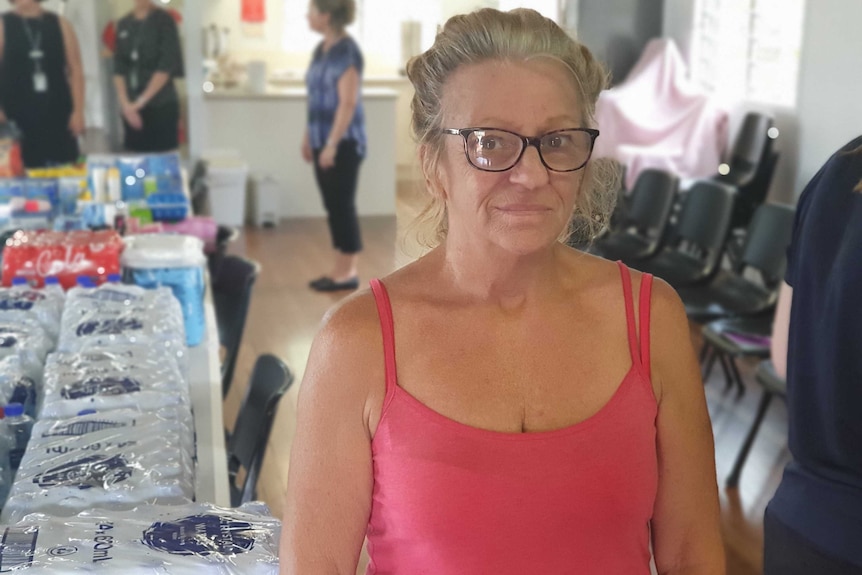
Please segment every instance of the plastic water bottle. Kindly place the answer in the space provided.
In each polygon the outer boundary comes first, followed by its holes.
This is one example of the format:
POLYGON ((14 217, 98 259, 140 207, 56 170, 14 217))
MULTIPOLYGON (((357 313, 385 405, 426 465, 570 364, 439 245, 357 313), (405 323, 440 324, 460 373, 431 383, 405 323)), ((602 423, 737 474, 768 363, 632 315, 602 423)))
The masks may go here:
POLYGON ((121 283, 121 279, 122 279, 120 274, 109 274, 107 277, 107 281, 108 283, 117 284, 121 283))
POLYGON ((12 387, 12 392, 9 398, 10 403, 18 403, 24 406, 24 412, 29 416, 35 418, 38 393, 36 382, 28 375, 22 374, 14 380, 12 387))
POLYGON ((12 280, 12 285, 13 287, 24 286, 28 286, 29 284, 28 280, 26 278, 22 277, 14 277, 12 280))
POLYGON ((44 283, 44 288, 47 292, 56 293, 60 295, 65 294, 61 285, 59 278, 55 276, 50 276, 45 278, 44 283))
POLYGON ((77 281, 77 285, 83 288, 92 288, 96 287, 93 279, 87 276, 78 276, 76 280, 77 281))
POLYGON ((19 403, 9 403, 5 409, 5 416, 3 423, 5 434, 9 439, 9 447, 8 464, 11 471, 17 471, 25 452, 32 430, 34 422, 32 418, 25 414, 23 405, 19 403))

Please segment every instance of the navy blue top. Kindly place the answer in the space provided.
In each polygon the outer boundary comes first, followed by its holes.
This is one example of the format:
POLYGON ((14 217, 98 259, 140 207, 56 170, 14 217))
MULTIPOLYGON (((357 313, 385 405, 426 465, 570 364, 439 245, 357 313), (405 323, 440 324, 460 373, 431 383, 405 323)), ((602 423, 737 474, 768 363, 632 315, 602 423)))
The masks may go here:
POLYGON ((788 467, 770 508, 781 521, 831 555, 862 566, 862 387, 862 193, 853 191, 862 178, 862 152, 847 153, 862 146, 861 135, 834 154, 809 183, 799 200, 792 243, 789 249, 786 280, 793 288, 788 350, 788 386, 789 446, 794 460, 788 467))
MULTIPOLYGON (((345 36, 324 53, 322 41, 314 51, 312 61, 306 76, 308 95, 308 128, 311 147, 316 150, 322 149, 325 145, 332 129, 339 102, 338 89, 338 82, 344 73, 351 67, 355 67, 361 79, 364 66, 364 60, 358 44, 349 36, 345 36)), ((358 155, 364 156, 366 149, 366 138, 364 110, 360 93, 354 114, 348 129, 342 139, 356 142, 358 155)))

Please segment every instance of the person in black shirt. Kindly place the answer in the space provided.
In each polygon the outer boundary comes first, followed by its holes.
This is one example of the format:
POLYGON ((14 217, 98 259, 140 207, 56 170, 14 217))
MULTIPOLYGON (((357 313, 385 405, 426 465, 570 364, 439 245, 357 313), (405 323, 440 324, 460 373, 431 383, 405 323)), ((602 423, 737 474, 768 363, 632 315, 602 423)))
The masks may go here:
POLYGON ((78 138, 85 130, 84 107, 84 76, 78 40, 69 22, 56 14, 43 9, 38 0, 10 0, 14 10, 2 15, 0 26, 0 122, 13 121, 22 133, 22 154, 25 167, 36 168, 75 162, 79 156, 78 138))
POLYGON ((787 377, 789 429, 789 447, 794 459, 786 468, 781 484, 766 511, 764 522, 764 575, 858 575, 862 574, 862 391, 862 167, 862 135, 836 152, 813 178, 799 198, 792 242, 788 252, 786 283, 782 287, 774 325, 772 355, 777 374, 787 377))
POLYGON ((125 147, 128 151, 141 152, 163 152, 178 149, 179 113, 179 100, 173 80, 184 76, 184 67, 178 29, 173 17, 166 11, 158 8, 149 0, 135 0, 134 9, 118 22, 116 49, 114 59, 114 81, 125 127, 125 147))

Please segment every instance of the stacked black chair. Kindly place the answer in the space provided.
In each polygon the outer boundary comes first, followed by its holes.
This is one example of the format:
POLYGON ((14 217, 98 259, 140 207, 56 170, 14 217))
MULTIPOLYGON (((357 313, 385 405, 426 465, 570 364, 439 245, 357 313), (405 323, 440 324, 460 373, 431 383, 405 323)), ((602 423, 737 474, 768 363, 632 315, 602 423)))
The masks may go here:
POLYGON ((795 212, 792 207, 774 204, 759 207, 749 227, 740 262, 732 272, 722 272, 711 284, 679 290, 689 318, 700 323, 710 322, 702 330, 704 341, 701 357, 704 368, 704 380, 708 377, 716 360, 720 362, 729 387, 735 385, 741 394, 745 389, 736 364, 738 358, 748 357, 769 358, 769 339, 775 307, 786 264, 786 251, 791 239, 795 212), (754 270, 760 275, 760 282, 747 278, 744 272, 754 270))
POLYGON ((630 261, 648 258, 654 255, 661 247, 660 241, 669 217, 672 205, 678 189, 678 178, 668 172, 656 169, 646 169, 639 175, 631 193, 626 210, 618 216, 620 221, 615 224, 616 230, 597 240, 589 251, 608 259, 630 261))
POLYGON ((709 284, 679 289, 679 293, 685 305, 688 318, 703 324, 714 319, 736 316, 753 316, 767 312, 774 307, 784 272, 786 260, 786 251, 791 239, 795 210, 788 205, 768 204, 759 207, 748 229, 740 260, 732 271, 719 273, 714 281, 709 284), (759 274, 761 283, 745 277, 745 272, 752 270, 759 274))
POLYGON ((738 196, 731 222, 731 229, 745 228, 751 220, 756 210, 766 199, 779 156, 777 151, 773 150, 774 138, 769 131, 774 127, 774 120, 770 116, 750 111, 745 117, 730 154, 728 173, 715 176, 718 181, 737 187, 738 196))
POLYGON ((728 232, 736 192, 734 188, 712 180, 700 180, 693 185, 687 193, 680 215, 672 236, 668 238, 668 245, 654 257, 646 260, 622 259, 631 267, 663 279, 677 289, 710 281, 719 269, 728 232))
POLYGON ((703 380, 707 380, 717 360, 723 371, 728 389, 735 386, 740 397, 744 393, 745 387, 736 362, 740 358, 750 357, 764 359, 770 357, 770 340, 774 315, 772 310, 766 314, 750 317, 730 318, 713 321, 702 329, 704 343, 701 353, 701 362, 703 366, 703 380))
POLYGON ((232 382, 250 304, 253 287, 260 271, 259 263, 234 255, 221 256, 216 274, 212 276, 212 290, 220 343, 225 349, 225 356, 222 366, 222 384, 223 396, 227 396, 232 382))
POLYGON ((231 505, 235 507, 257 498, 257 483, 271 430, 280 400, 293 382, 294 378, 287 366, 278 358, 265 353, 256 360, 246 396, 239 412, 233 432, 227 442, 229 485, 230 489, 231 505), (245 469, 246 473, 241 485, 236 485, 240 469, 245 469))
POLYGON ((767 360, 760 363, 757 369, 755 379, 763 387, 763 392, 756 416, 748 433, 731 472, 726 480, 726 487, 731 488, 737 488, 741 473, 749 453, 772 399, 776 396, 786 398, 787 390, 786 381, 778 376, 771 362, 767 360))

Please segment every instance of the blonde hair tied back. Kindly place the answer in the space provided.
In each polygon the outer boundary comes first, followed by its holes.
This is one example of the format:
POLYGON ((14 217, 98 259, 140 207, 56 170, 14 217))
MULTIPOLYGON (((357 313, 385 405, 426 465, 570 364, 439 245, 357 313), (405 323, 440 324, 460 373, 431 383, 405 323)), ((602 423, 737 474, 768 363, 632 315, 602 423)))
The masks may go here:
MULTIPOLYGON (((538 57, 548 57, 563 63, 572 73, 580 92, 580 114, 586 127, 594 125, 595 106, 600 92, 607 87, 608 73, 587 48, 571 37, 554 22, 531 9, 517 9, 507 12, 486 8, 450 18, 438 34, 431 48, 408 62, 407 75, 416 90, 412 102, 412 131, 420 150, 421 167, 427 183, 429 200, 412 226, 417 232, 419 242, 427 247, 434 247, 445 239, 447 232, 447 220, 445 203, 436 187, 438 164, 443 145, 441 104, 445 83, 459 66, 490 60, 525 61, 538 57)), ((579 241, 591 240, 607 225, 616 199, 615 190, 619 180, 619 173, 615 162, 596 158, 587 165, 571 225, 561 236, 561 242, 573 235, 579 241)))

